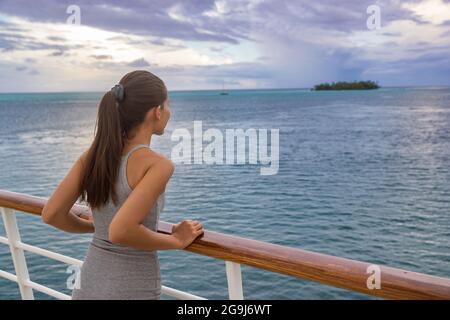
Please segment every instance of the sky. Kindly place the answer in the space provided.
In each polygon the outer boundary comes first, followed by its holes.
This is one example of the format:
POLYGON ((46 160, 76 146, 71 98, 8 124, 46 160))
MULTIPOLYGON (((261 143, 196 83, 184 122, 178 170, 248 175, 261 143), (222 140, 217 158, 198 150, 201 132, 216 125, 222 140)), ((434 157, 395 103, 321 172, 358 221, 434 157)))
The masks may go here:
POLYGON ((240 1, 232 0, 138 1, 38 0, 31 1, 13 0, 0 0, 0 92, 104 91, 116 84, 125 73, 138 69, 149 70, 163 79, 170 90, 273 88, 307 88, 321 82, 365 80, 376 80, 383 86, 433 86, 450 85, 450 0, 408 0, 404 1, 330 0, 317 1, 305 0, 258 0, 240 1), (74 5, 79 9, 79 17, 72 9, 74 5), (372 9, 379 8, 379 15, 372 9))

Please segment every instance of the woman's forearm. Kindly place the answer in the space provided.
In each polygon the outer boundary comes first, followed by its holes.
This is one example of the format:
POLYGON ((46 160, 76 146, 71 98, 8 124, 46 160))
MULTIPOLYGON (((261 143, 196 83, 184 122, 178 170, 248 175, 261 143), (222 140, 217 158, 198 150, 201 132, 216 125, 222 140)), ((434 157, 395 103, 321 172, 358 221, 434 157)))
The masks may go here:
POLYGON ((159 250, 166 250, 181 249, 182 245, 178 239, 170 233, 170 235, 166 234, 159 233, 149 229, 141 224, 126 230, 122 230, 111 233, 111 228, 109 238, 111 242, 124 245, 138 249, 150 251, 159 250))
POLYGON ((81 218, 70 212, 64 215, 55 215, 50 219, 43 221, 48 224, 53 226, 63 231, 74 233, 91 233, 95 231, 94 225, 92 221, 81 218))

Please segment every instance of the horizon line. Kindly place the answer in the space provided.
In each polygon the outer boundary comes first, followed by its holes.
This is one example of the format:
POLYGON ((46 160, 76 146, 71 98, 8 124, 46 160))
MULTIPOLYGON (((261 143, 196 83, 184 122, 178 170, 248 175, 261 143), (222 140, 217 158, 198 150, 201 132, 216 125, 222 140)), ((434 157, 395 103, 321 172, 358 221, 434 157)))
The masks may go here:
MULTIPOLYGON (((212 91, 228 92, 233 91, 249 91, 280 90, 309 90, 314 87, 274 87, 272 88, 252 88, 230 89, 223 89, 219 88, 215 89, 179 89, 169 90, 169 92, 189 92, 212 91)), ((33 94, 56 93, 101 93, 107 91, 14 91, 4 92, 0 91, 0 94, 33 94)), ((446 85, 402 85, 384 86, 380 86, 380 89, 387 88, 440 88, 446 88, 450 87, 450 83, 446 85)))

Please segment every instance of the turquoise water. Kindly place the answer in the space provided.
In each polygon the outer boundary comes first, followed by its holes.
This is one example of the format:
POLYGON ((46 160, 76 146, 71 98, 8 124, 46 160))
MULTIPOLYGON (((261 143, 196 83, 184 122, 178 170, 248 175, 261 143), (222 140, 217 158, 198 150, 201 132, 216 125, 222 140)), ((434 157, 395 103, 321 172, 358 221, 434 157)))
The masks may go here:
MULTIPOLYGON (((168 156, 175 143, 169 138, 175 128, 192 128, 194 119, 203 121, 203 129, 250 128, 280 129, 280 162, 278 175, 260 176, 260 165, 194 165, 178 164, 167 190, 167 203, 160 219, 174 223, 186 218, 201 220, 206 229, 319 252, 441 276, 450 277, 450 88, 385 88, 377 91, 343 92, 313 92, 305 90, 253 90, 231 91, 229 96, 220 96, 216 91, 171 92, 172 117, 164 137, 155 137, 152 146, 168 156)), ((92 139, 100 93, 53 93, 49 94, 0 94, 0 188, 45 197, 49 196, 75 160, 89 145, 92 139)), ((161 270, 164 285, 213 299, 227 298, 225 262, 181 251, 160 251, 161 270)), ((368 298, 362 295, 242 265, 244 294, 246 298, 265 299, 368 298)), ((91 236, 66 234, 42 224, 39 218, 18 213, 21 234, 24 242, 82 259, 91 236)), ((32 280, 70 294, 66 288, 66 266, 33 254, 26 254, 32 280)), ((19 299, 16 284, 0 278, 0 299, 19 299)), ((13 271, 8 248, 0 244, 0 269, 13 271)), ((41 294, 35 294, 39 298, 48 298, 41 294)))

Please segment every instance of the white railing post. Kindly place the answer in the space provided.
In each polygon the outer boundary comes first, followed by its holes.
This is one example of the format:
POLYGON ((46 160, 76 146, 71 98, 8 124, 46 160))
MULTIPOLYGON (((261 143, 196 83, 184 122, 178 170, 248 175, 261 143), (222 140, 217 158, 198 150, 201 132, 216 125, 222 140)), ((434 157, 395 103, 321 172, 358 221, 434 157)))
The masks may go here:
POLYGON ((20 292, 23 300, 34 300, 33 291, 31 287, 27 285, 30 280, 25 257, 23 249, 17 247, 17 244, 21 241, 18 227, 14 210, 7 208, 1 208, 3 220, 10 248, 12 258, 17 278, 17 282, 19 286, 20 292))
POLYGON ((226 267, 227 280, 228 284, 229 298, 231 300, 243 300, 242 276, 241 275, 241 265, 237 263, 229 261, 225 261, 226 267))

